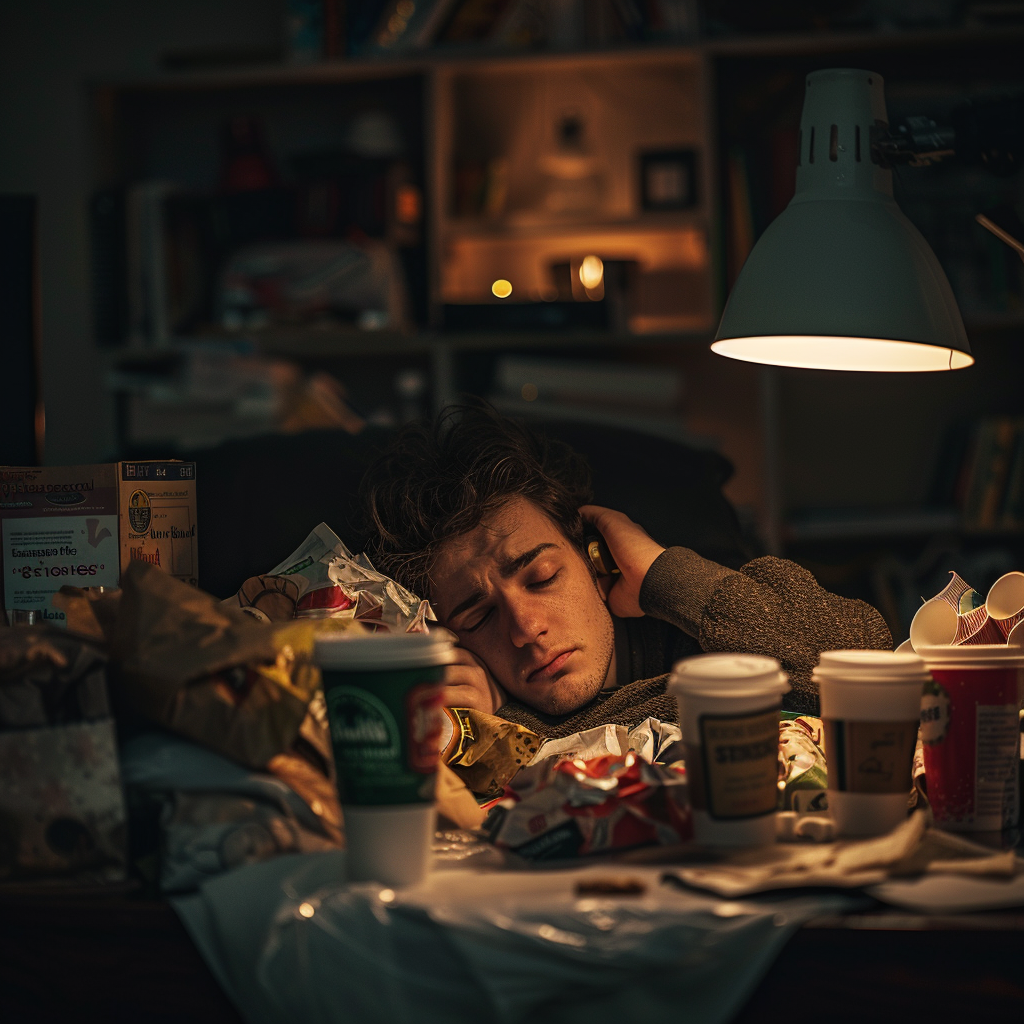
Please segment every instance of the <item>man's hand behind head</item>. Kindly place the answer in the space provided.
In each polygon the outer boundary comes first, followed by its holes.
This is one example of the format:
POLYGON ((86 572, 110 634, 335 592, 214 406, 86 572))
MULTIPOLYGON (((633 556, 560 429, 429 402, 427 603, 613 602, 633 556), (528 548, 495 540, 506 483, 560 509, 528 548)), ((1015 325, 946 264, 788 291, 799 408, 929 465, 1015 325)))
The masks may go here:
POLYGON ((649 568, 665 549, 650 537, 644 529, 621 512, 595 505, 584 505, 579 510, 585 521, 602 535, 620 572, 609 585, 609 578, 602 577, 607 602, 612 613, 620 617, 638 617, 644 615, 639 602, 640 589, 649 568))

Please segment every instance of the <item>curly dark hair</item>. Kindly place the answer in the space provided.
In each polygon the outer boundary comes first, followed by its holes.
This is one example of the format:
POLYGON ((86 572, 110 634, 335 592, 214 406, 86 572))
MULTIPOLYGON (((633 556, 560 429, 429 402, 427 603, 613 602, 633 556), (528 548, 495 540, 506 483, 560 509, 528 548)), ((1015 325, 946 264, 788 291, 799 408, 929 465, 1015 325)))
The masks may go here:
POLYGON ((442 545, 471 531, 513 498, 525 498, 550 517, 572 543, 583 549, 585 528, 578 507, 592 500, 590 469, 585 459, 564 443, 547 438, 479 403, 447 406, 432 422, 405 425, 394 441, 370 466, 362 481, 361 498, 371 537, 366 550, 377 569, 419 595, 430 597, 432 564, 442 545))

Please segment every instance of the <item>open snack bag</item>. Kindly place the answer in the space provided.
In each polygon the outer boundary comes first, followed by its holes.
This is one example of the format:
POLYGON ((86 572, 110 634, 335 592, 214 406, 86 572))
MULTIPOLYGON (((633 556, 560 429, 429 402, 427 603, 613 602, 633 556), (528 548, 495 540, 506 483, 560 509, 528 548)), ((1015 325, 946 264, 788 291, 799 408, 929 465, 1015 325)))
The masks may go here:
POLYGON ((373 630, 397 632, 424 632, 436 618, 427 601, 420 599, 394 581, 376 571, 365 554, 354 555, 326 524, 320 523, 297 549, 267 573, 245 581, 235 597, 225 602, 262 621, 281 621, 293 618, 314 620, 335 619, 356 621, 373 630))

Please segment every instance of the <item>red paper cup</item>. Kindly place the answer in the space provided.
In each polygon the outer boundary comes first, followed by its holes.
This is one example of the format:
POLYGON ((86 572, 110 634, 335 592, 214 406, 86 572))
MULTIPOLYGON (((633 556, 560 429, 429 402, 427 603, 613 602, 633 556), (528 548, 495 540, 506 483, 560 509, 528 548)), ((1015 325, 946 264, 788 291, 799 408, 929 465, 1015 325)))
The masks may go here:
POLYGON ((954 831, 995 831, 1017 826, 1019 820, 1020 700, 1024 678, 1024 650, 1000 645, 931 646, 918 649, 934 681, 926 686, 921 708, 921 733, 928 798, 938 827, 954 831))

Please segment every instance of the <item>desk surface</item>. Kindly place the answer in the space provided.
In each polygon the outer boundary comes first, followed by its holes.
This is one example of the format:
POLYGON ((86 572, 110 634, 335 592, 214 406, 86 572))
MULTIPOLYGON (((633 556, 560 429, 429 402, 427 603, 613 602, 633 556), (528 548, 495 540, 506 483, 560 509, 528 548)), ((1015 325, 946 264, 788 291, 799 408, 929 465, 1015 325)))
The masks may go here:
MULTIPOLYGON (((832 1024, 875 1021, 967 1021, 983 1013, 993 1019, 1018 1020, 1024 1011, 1024 913, 1017 911, 931 917, 883 909, 811 920, 793 936, 737 1019, 735 1024, 791 1024, 800 1013, 812 1014, 832 1024)), ((5 1020, 38 1022, 103 1021, 109 1024, 181 1024, 241 1024, 241 1017, 219 987, 169 903, 128 893, 77 892, 47 893, 0 890, 0 982, 5 1020)))

